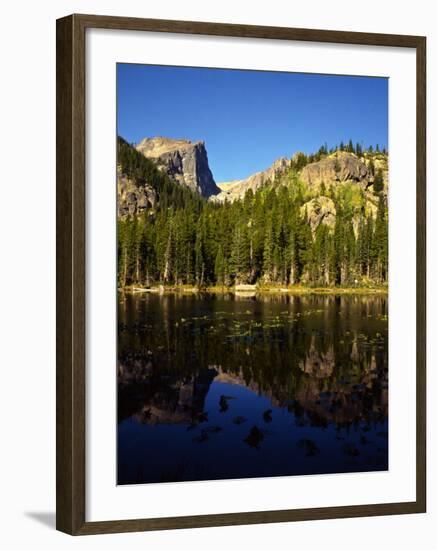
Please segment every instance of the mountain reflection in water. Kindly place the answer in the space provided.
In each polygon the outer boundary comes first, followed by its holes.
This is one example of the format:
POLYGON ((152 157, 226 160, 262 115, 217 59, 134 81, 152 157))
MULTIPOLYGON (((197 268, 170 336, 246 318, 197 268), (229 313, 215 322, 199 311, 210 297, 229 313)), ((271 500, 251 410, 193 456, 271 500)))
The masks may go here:
POLYGON ((123 484, 387 470, 388 466, 388 342, 387 299, 383 296, 298 296, 282 295, 240 297, 233 295, 119 294, 118 314, 118 483, 123 484))

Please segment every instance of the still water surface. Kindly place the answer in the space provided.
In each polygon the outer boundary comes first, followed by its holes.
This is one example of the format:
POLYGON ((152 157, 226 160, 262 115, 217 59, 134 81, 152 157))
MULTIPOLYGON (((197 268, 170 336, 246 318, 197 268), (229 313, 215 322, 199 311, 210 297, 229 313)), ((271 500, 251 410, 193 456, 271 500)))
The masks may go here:
POLYGON ((125 484, 386 470, 388 466, 388 343, 387 298, 379 296, 313 296, 266 295, 251 297, 230 295, 120 294, 118 308, 118 484, 125 484))

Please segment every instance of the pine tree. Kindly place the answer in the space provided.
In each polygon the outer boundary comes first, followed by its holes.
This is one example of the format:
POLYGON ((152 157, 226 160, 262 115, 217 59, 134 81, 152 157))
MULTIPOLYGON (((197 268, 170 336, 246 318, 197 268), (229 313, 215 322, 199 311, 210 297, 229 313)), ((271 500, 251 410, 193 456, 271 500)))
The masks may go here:
POLYGON ((308 281, 310 268, 312 257, 312 235, 310 226, 306 215, 302 218, 298 218, 297 225, 298 263, 298 276, 300 281, 304 282, 308 281))
POLYGON ((375 225, 373 248, 373 256, 375 264, 374 267, 374 276, 378 282, 383 282, 387 279, 388 265, 388 229, 385 200, 381 192, 379 196, 378 208, 375 225))
POLYGON ((331 276, 330 262, 331 260, 330 256, 331 252, 331 240, 328 227, 324 224, 320 223, 316 230, 313 248, 313 259, 314 263, 313 270, 313 283, 318 285, 327 286, 330 284, 331 276))
POLYGON ((195 250, 195 283, 199 288, 203 286, 205 282, 205 261, 204 250, 203 235, 202 226, 200 222, 197 225, 196 233, 195 250))
POLYGON ((337 203, 336 208, 336 219, 334 231, 334 261, 335 283, 339 285, 344 285, 346 275, 345 271, 345 231, 343 213, 340 203, 337 203))
POLYGON ((235 228, 231 248, 231 253, 229 266, 236 285, 238 284, 247 282, 249 271, 249 257, 250 259, 249 245, 247 235, 247 229, 243 223, 239 223, 235 228))
POLYGON ((271 215, 267 221, 267 222, 263 247, 263 277, 266 282, 271 282, 273 279, 274 255, 274 238, 273 223, 271 215))
POLYGON ((218 285, 223 286, 225 285, 226 275, 225 264, 225 260, 223 252, 223 249, 221 245, 219 245, 214 267, 215 279, 218 285))
POLYGON ((375 176, 374 177, 373 189, 375 194, 379 195, 383 190, 384 185, 383 182, 383 174, 381 169, 379 168, 376 172, 375 176))

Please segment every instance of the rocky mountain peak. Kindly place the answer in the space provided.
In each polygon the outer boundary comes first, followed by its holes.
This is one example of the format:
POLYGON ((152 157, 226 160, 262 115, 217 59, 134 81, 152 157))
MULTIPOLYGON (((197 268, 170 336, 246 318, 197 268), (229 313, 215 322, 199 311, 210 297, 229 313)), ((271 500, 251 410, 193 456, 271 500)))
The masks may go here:
POLYGON ((185 139, 175 139, 164 137, 154 137, 150 138, 144 138, 135 148, 146 157, 151 159, 155 162, 159 169, 166 173, 169 177, 178 183, 184 185, 206 197, 217 195, 220 191, 215 182, 213 176, 209 167, 207 154, 204 142, 200 141, 193 142, 185 139))
POLYGON ((156 137, 145 137, 135 148, 149 158, 156 158, 165 153, 175 150, 179 150, 193 145, 193 141, 182 139, 174 139, 161 136, 156 137))
POLYGON ((285 157, 279 157, 279 158, 275 160, 270 169, 274 171, 279 171, 283 170, 289 166, 290 164, 290 160, 285 157))

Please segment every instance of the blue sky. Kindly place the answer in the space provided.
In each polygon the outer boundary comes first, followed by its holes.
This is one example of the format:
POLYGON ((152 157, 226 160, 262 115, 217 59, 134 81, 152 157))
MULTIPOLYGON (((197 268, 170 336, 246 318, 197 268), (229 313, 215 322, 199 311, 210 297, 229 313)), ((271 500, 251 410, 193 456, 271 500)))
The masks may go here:
POLYGON ((388 80, 380 78, 198 68, 171 67, 128 64, 117 64, 118 134, 130 142, 138 143, 143 137, 161 136, 205 141, 210 167, 217 182, 240 179, 269 166, 280 156, 290 157, 295 151, 314 152, 326 142, 329 147, 350 139, 366 146, 370 144, 388 147, 388 80))

